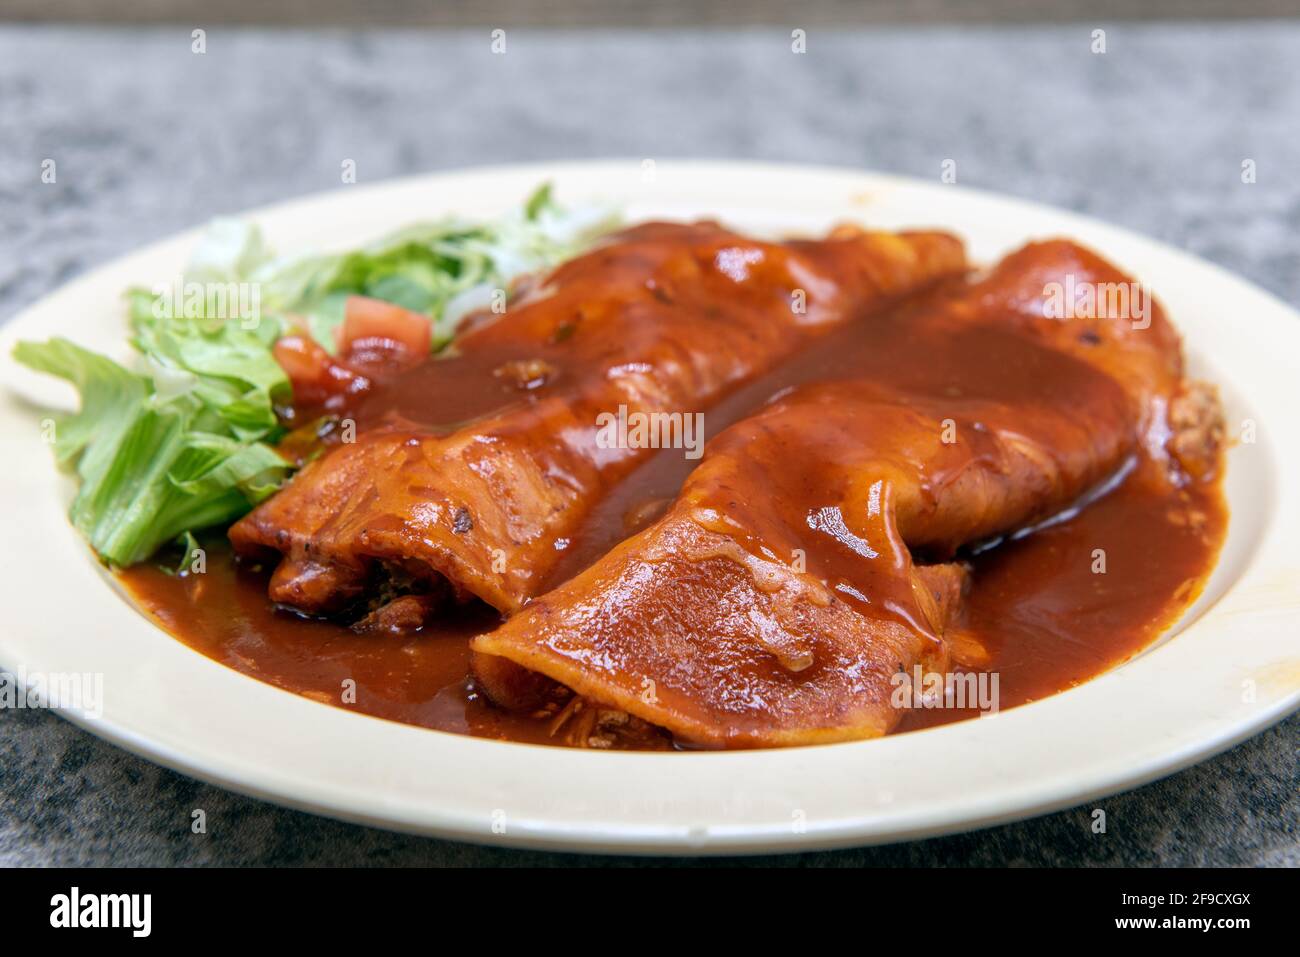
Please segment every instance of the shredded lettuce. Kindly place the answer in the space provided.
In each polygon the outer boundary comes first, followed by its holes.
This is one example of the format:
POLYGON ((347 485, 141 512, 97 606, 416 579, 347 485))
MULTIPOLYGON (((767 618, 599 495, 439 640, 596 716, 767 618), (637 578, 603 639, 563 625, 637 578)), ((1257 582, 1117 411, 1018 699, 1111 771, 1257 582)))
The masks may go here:
POLYGON ((274 447, 284 433, 275 410, 293 400, 289 381, 271 350, 292 316, 332 352, 348 295, 362 295, 391 302, 431 317, 435 350, 447 342, 461 316, 490 302, 493 293, 519 274, 551 266, 581 250, 616 221, 601 211, 567 212, 556 205, 548 183, 536 191, 518 211, 488 225, 451 219, 409 227, 363 249, 342 253, 275 258, 255 225, 225 218, 211 224, 175 288, 133 289, 127 292, 127 314, 138 367, 130 369, 61 338, 18 344, 13 353, 20 363, 70 382, 80 393, 80 410, 57 421, 54 448, 60 466, 74 468, 81 482, 69 518, 106 564, 125 567, 147 559, 168 543, 180 544, 188 557, 195 547, 194 531, 230 523, 280 488, 293 469, 274 447))
MULTIPOLYGON (((258 394, 256 387, 230 400, 240 387, 238 380, 195 375, 190 388, 171 395, 159 394, 151 377, 140 374, 58 337, 42 344, 23 341, 15 347, 15 358, 29 367, 68 380, 81 394, 81 410, 56 422, 54 450, 60 464, 74 465, 81 482, 69 514, 72 522, 106 563, 122 567, 147 559, 159 548, 187 532, 234 520, 278 488, 290 469, 270 443, 280 431, 270 407, 270 391, 258 394), (249 425, 254 419, 264 423, 259 429, 249 425)), ((219 334, 186 344, 186 350, 201 364, 205 345, 214 363, 220 364, 225 345, 219 334)), ((281 373, 271 392, 287 391, 288 381, 281 373)))
MULTIPOLYGON (((256 226, 233 220, 216 220, 198 251, 185 279, 211 283, 248 283, 259 292, 261 321, 276 328, 288 314, 305 323, 308 331, 327 351, 336 352, 335 330, 342 324, 347 297, 361 295, 393 303, 431 318, 435 352, 449 341, 459 320, 469 312, 490 305, 493 290, 506 288, 513 277, 552 266, 581 251, 619 222, 608 210, 597 207, 569 211, 556 204, 550 184, 543 184, 515 211, 491 223, 474 223, 457 217, 411 225, 353 252, 273 257, 256 226)), ((142 305, 158 302, 141 289, 133 293, 142 305)))

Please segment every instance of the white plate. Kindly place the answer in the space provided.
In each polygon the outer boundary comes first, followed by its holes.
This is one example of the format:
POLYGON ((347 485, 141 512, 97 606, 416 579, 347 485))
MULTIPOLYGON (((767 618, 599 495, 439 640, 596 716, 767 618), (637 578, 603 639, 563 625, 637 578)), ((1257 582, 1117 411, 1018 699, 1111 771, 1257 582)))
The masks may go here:
POLYGON ((1226 748, 1285 716, 1300 702, 1300 433, 1295 405, 1300 373, 1300 318, 1280 301, 1206 263, 1133 234, 1058 210, 954 187, 840 170, 708 162, 646 164, 631 161, 484 169, 352 188, 251 213, 278 250, 352 245, 412 220, 454 211, 476 216, 500 213, 548 177, 565 203, 602 199, 625 203, 629 218, 712 216, 749 231, 819 231, 846 217, 885 227, 940 226, 965 236, 976 259, 990 260, 1033 237, 1062 234, 1093 246, 1156 290, 1185 336, 1195 371, 1221 384, 1232 428, 1253 419, 1258 441, 1231 449, 1226 487, 1233 515, 1221 560, 1203 597, 1169 636, 1129 663, 1068 692, 990 717, 877 741, 786 750, 713 754, 604 753, 510 744, 418 729, 326 706, 255 681, 206 659, 147 622, 118 595, 64 518, 71 484, 57 476, 30 399, 69 398, 8 359, 14 339, 60 335, 122 353, 121 292, 129 285, 167 281, 177 273, 197 237, 187 233, 99 269, 37 303, 0 332, 6 390, 0 404, 0 487, 5 505, 7 566, 0 578, 0 667, 38 672, 100 672, 105 676, 103 716, 67 715, 110 741, 184 772, 257 797, 354 821, 468 840, 530 847, 680 853, 813 849, 921 837, 1027 817, 1141 784, 1226 748))

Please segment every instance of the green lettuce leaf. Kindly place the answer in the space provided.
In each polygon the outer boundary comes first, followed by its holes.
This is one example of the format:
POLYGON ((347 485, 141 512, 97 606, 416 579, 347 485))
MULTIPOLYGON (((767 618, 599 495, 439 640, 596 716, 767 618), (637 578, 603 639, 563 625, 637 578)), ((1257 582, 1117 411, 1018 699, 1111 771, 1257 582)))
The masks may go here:
POLYGON ((186 532, 233 520, 274 491, 288 474, 289 466, 269 444, 245 441, 194 389, 160 397, 152 380, 61 338, 42 343, 22 342, 15 349, 15 359, 30 367, 70 381, 81 394, 81 410, 56 421, 54 449, 59 462, 75 466, 81 483, 70 512, 72 522, 106 563, 121 566, 137 563, 186 532), (224 435, 200 427, 225 429, 224 435))
POLYGON ((57 420, 54 452, 60 465, 75 468, 81 482, 69 516, 105 563, 119 567, 138 563, 173 541, 192 552, 195 531, 232 522, 282 486, 292 468, 273 448, 283 432, 276 409, 292 402, 291 383, 274 358, 272 347, 289 323, 305 321, 310 334, 332 352, 348 296, 364 294, 430 316, 436 349, 448 341, 458 320, 470 310, 488 305, 494 289, 503 288, 518 274, 551 266, 575 253, 616 222, 608 213, 562 211, 545 184, 518 211, 492 224, 449 220, 413 226, 352 252, 275 258, 255 225, 229 219, 215 220, 196 248, 178 284, 127 292, 127 317, 139 367, 133 371, 62 339, 19 343, 13 355, 26 366, 68 380, 80 393, 80 411, 57 420))

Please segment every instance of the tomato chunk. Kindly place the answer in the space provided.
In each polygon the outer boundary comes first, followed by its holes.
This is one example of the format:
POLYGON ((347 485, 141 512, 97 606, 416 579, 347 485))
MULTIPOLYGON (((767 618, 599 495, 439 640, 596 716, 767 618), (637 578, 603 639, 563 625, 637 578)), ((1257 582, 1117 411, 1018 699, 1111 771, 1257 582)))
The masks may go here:
POLYGON ((339 331, 339 351, 343 356, 355 352, 373 352, 396 348, 404 350, 413 359, 421 359, 429 354, 432 338, 432 325, 429 317, 383 301, 355 295, 348 298, 345 304, 344 322, 339 331))
POLYGON ((294 390, 294 405, 298 408, 314 408, 327 405, 332 398, 354 395, 369 389, 370 383, 368 379, 337 360, 308 335, 291 334, 278 339, 273 348, 273 356, 289 378, 294 390))

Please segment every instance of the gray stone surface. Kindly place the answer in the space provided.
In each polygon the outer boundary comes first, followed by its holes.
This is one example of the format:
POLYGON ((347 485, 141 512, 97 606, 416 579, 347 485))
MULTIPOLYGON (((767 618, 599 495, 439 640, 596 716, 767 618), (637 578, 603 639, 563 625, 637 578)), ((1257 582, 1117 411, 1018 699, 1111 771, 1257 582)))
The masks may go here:
MULTIPOLYGON (((812 30, 805 56, 790 54, 788 31, 655 34, 509 32, 506 56, 493 56, 483 32, 438 35, 209 31, 206 55, 190 53, 190 26, 141 30, 0 27, 0 319, 94 265, 216 214, 338 186, 341 159, 356 159, 360 181, 482 163, 608 156, 755 158, 853 165, 930 178, 952 157, 963 182, 1084 211, 1179 245, 1240 273, 1291 302, 1300 301, 1300 141, 1294 126, 1300 111, 1300 24, 1108 26, 1106 55, 1089 53, 1091 24, 1044 28, 812 30), (1242 185, 1239 167, 1246 158, 1257 161, 1258 183, 1242 185), (44 158, 58 161, 58 184, 39 183, 44 158)), ((0 712, 0 863, 19 864, 537 864, 576 859, 417 839, 323 820, 212 789, 121 752, 46 713, 0 712), (208 810, 209 835, 189 834, 189 813, 196 806, 208 810)), ((1010 826, 925 842, 782 859, 800 865, 899 864, 1297 864, 1297 717, 1228 752, 1163 781, 1107 801, 1109 834, 1092 836, 1086 807, 1010 826)))

